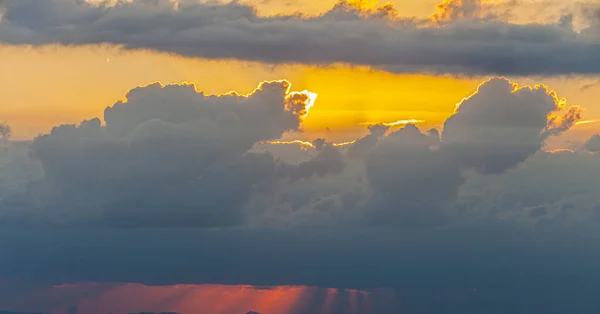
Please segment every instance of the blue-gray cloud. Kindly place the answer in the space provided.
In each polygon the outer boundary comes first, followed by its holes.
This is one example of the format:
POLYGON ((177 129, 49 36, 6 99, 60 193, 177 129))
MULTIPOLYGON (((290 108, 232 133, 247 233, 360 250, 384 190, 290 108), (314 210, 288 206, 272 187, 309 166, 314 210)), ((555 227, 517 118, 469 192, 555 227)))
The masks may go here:
POLYGON ((548 136, 559 134, 568 129, 579 119, 579 107, 567 107, 552 91, 542 86, 534 88, 519 88, 506 79, 495 78, 481 84, 475 93, 461 102, 453 115, 446 119, 441 137, 435 129, 424 134, 413 125, 409 125, 383 138, 371 151, 366 160, 366 174, 376 194, 375 202, 371 204, 372 217, 376 222, 386 224, 393 223, 413 226, 422 224, 443 223, 456 213, 449 210, 449 206, 455 202, 460 188, 465 181, 464 171, 473 170, 483 174, 498 174, 517 166, 542 148, 548 136))
MULTIPOLYGON (((53 128, 51 132, 35 139, 31 145, 31 156, 40 162, 44 175, 43 180, 34 181, 20 198, 22 207, 33 207, 47 214, 29 217, 34 222, 73 225, 96 225, 130 227, 150 226, 157 227, 207 227, 240 225, 244 223, 243 207, 252 194, 270 190, 279 180, 291 179, 295 180, 342 171, 344 167, 343 156, 333 147, 328 147, 314 158, 296 166, 287 165, 274 158, 271 154, 248 152, 256 142, 279 139, 285 131, 298 131, 309 100, 307 94, 290 92, 290 84, 285 81, 264 82, 250 95, 229 94, 217 96, 206 95, 189 85, 166 85, 154 84, 134 89, 127 94, 126 99, 106 108, 104 116, 105 125, 97 118, 83 122, 79 125, 63 125, 53 128)), ((9 223, 20 219, 18 215, 3 222, 9 223)), ((21 218, 26 219, 30 213, 24 210, 21 218)))
POLYGON ((584 145, 584 148, 589 151, 592 152, 600 152, 600 135, 594 135, 588 139, 584 145))
POLYGON ((506 75, 539 75, 600 74, 600 46, 598 17, 591 10, 587 14, 589 27, 579 32, 573 30, 571 19, 562 19, 556 23, 540 24, 511 24, 486 11, 482 1, 455 1, 436 17, 436 22, 399 18, 391 5, 373 9, 360 8, 346 1, 339 1, 332 10, 315 17, 304 17, 296 15, 267 17, 259 16, 253 7, 235 2, 225 4, 181 2, 179 8, 174 8, 170 1, 142 1, 124 2, 112 7, 93 5, 77 0, 4 0, 4 15, 0 23, 0 42, 15 45, 33 45, 56 44, 66 45, 113 44, 129 49, 147 49, 198 58, 247 60, 276 64, 284 63, 323 64, 345 63, 370 66, 396 73, 443 73, 477 75, 497 74, 506 75))
POLYGON ((230 94, 217 96, 205 95, 190 85, 150 85, 133 89, 125 99, 105 109, 104 124, 97 118, 74 125, 57 126, 50 133, 37 137, 30 146, 32 159, 27 158, 26 146, 13 146, 3 153, 9 169, 31 168, 26 171, 18 170, 0 182, 13 188, 0 193, 0 222, 4 225, 25 223, 48 225, 134 227, 207 227, 252 225, 287 226, 320 225, 336 226, 381 224, 397 226, 421 226, 461 222, 458 201, 460 189, 472 178, 466 173, 472 170, 486 178, 491 174, 501 174, 516 167, 541 150, 547 138, 570 128, 579 118, 579 107, 569 107, 546 87, 518 88, 504 78, 495 78, 484 82, 474 94, 462 101, 453 115, 447 119, 442 134, 435 129, 425 133, 412 124, 395 131, 380 125, 371 126, 369 134, 346 147, 337 147, 321 139, 315 140, 310 151, 303 152, 297 147, 291 147, 284 155, 304 156, 291 163, 280 159, 269 152, 268 141, 278 139, 287 131, 299 132, 309 98, 309 94, 289 92, 290 84, 285 81, 265 82, 249 95, 230 94))

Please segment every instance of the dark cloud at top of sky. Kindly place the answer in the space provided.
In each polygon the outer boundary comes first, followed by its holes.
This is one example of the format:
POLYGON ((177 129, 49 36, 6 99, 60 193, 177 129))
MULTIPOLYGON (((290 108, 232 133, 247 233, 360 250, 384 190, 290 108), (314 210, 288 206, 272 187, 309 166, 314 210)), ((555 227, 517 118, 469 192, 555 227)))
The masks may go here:
POLYGON ((237 2, 226 3, 194 3, 182 1, 177 9, 170 1, 135 1, 110 7, 73 0, 6 0, 4 4, 4 14, 0 24, 0 43, 17 45, 41 45, 46 44, 79 45, 108 43, 121 46, 127 49, 148 49, 191 57, 214 59, 233 59, 263 62, 271 64, 289 63, 320 64, 344 63, 369 66, 397 73, 446 73, 462 75, 559 75, 600 73, 600 42, 598 29, 593 22, 588 29, 578 32, 562 21, 545 24, 515 24, 502 20, 487 1, 448 1, 440 7, 440 13, 431 20, 424 20, 400 18, 391 4, 376 8, 365 8, 353 2, 341 1, 331 10, 315 17, 291 16, 258 16, 254 8, 237 2))

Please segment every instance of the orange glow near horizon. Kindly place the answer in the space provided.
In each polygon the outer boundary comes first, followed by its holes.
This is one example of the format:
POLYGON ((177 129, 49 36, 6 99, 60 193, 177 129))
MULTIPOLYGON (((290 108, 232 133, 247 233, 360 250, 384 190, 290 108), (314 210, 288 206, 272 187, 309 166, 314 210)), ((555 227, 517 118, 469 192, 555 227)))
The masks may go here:
POLYGON ((242 314, 252 310, 264 314, 281 314, 306 313, 313 310, 315 314, 325 314, 336 313, 343 309, 348 313, 372 313, 371 294, 375 292, 346 289, 323 288, 300 286, 257 287, 242 285, 192 284, 184 284, 169 286, 148 286, 132 283, 80 283, 74 284, 58 285, 30 291, 8 301, 0 301, 0 306, 4 309, 15 311, 50 311, 54 313, 64 313, 75 310, 79 313, 94 314, 145 312, 211 313, 230 314, 242 314), (37 305, 43 304, 44 308, 33 308, 37 305))

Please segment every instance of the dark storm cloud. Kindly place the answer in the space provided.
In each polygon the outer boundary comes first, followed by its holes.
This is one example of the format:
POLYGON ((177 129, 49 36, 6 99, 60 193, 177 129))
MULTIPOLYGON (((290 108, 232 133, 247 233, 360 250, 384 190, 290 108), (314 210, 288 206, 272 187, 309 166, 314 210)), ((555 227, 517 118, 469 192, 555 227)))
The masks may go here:
POLYGON ((344 63, 369 66, 397 73, 425 73, 529 75, 600 74, 600 41, 597 23, 593 23, 595 15, 587 14, 591 27, 580 32, 574 31, 571 25, 562 21, 546 24, 512 24, 504 21, 482 1, 446 1, 446 6, 439 6, 440 11, 432 20, 400 19, 391 5, 374 8, 363 8, 345 1, 339 1, 332 10, 315 17, 303 17, 298 15, 266 17, 258 16, 253 7, 235 2, 226 4, 210 3, 181 3, 177 9, 168 1, 136 1, 110 7, 87 4, 77 0, 6 0, 4 4, 4 14, 0 24, 0 42, 16 45, 41 45, 45 44, 80 45, 105 43, 118 45, 128 49, 147 49, 198 58, 248 60, 273 64, 286 63, 321 64, 344 63))

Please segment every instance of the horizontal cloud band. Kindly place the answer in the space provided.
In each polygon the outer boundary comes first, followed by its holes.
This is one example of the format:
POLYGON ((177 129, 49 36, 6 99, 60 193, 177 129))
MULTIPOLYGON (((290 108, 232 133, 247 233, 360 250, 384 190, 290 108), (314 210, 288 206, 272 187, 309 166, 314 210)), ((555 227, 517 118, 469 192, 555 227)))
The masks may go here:
MULTIPOLYGON (((100 117, 76 125, 61 125, 38 137, 27 147, 9 146, 0 155, 0 198, 0 225, 6 226, 39 224, 48 225, 132 227, 213 227, 255 225, 310 225, 387 224, 409 226, 428 226, 461 220, 456 210, 460 188, 469 182, 464 170, 472 170, 484 177, 503 174, 538 154, 549 136, 558 135, 572 127, 580 118, 580 108, 568 105, 546 86, 521 87, 503 78, 494 78, 482 83, 474 93, 460 102, 454 114, 445 121, 443 131, 431 130, 425 134, 413 124, 395 130, 384 124, 370 126, 368 136, 347 143, 333 144, 317 138, 311 143, 301 142, 310 153, 304 155, 300 150, 287 152, 302 160, 290 163, 258 148, 265 143, 280 143, 285 132, 301 132, 303 118, 314 103, 316 95, 307 91, 292 93, 290 83, 284 80, 263 82, 250 94, 207 95, 188 84, 164 86, 158 83, 132 89, 124 99, 105 109, 102 125, 100 117), (41 176, 27 156, 28 150, 44 171, 41 176)), ((530 208, 534 217, 555 216, 555 210, 530 208)), ((586 209, 584 217, 595 215, 593 210, 586 209)))
POLYGON ((438 20, 419 21, 398 18, 393 7, 389 5, 373 9, 366 9, 346 1, 341 1, 329 11, 317 17, 305 17, 297 15, 267 17, 259 16, 253 7, 235 2, 227 4, 203 3, 185 4, 182 0, 177 8, 169 1, 143 1, 123 2, 111 7, 73 0, 5 0, 0 21, 0 43, 15 45, 36 45, 55 44, 68 45, 113 44, 128 49, 146 49, 192 57, 212 59, 231 59, 264 62, 270 64, 295 63, 319 65, 341 63, 370 66, 395 73, 445 73, 465 75, 499 74, 504 75, 551 75, 600 73, 600 42, 598 22, 591 20, 587 29, 577 32, 573 29, 571 20, 566 18, 559 23, 539 24, 515 24, 483 16, 469 16, 442 23, 438 20))

